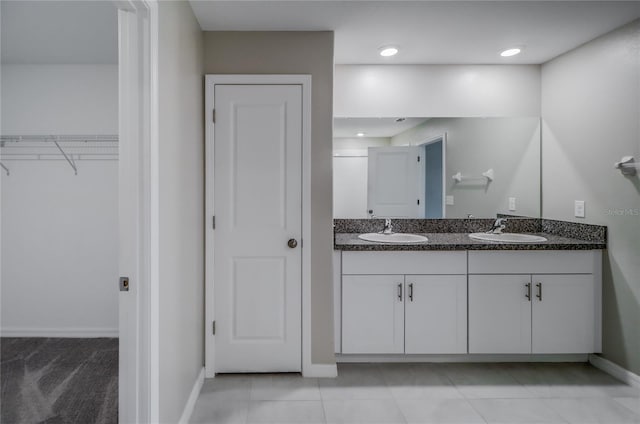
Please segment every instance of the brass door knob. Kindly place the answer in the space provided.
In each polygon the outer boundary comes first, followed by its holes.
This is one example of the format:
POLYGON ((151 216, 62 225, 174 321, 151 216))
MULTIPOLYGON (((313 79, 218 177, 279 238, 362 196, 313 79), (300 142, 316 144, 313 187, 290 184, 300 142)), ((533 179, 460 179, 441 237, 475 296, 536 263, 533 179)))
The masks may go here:
POLYGON ((297 240, 292 238, 293 239, 289 239, 287 244, 289 248, 296 248, 298 243, 297 244, 297 240))

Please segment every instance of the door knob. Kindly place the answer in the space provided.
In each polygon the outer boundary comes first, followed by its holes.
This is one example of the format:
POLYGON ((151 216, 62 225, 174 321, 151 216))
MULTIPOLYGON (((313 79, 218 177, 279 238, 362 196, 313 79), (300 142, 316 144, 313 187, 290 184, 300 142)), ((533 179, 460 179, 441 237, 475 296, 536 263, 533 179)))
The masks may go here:
POLYGON ((287 244, 289 248, 296 248, 298 243, 297 244, 297 240, 292 238, 293 239, 289 239, 287 244))

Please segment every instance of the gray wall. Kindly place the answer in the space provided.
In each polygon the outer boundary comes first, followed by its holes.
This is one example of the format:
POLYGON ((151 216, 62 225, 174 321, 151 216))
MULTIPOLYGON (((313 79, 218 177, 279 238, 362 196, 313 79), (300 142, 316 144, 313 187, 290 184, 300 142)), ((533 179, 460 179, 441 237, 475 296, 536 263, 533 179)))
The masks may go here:
POLYGON ((624 177, 612 165, 624 155, 632 155, 640 159, 640 20, 630 24, 590 42, 547 63, 542 68, 543 166, 543 217, 553 218, 608 226, 609 238, 603 266, 603 351, 604 357, 640 375, 640 181, 638 177, 624 177), (586 200, 586 219, 573 218, 573 200, 586 200))
POLYGON ((311 265, 312 363, 334 363, 332 312, 332 252, 333 244, 332 221, 332 163, 333 81, 333 53, 334 37, 333 32, 205 32, 204 58, 206 74, 312 74, 312 82, 311 211, 311 265))
POLYGON ((187 1, 159 2, 159 145, 159 206, 160 250, 159 291, 160 310, 159 385, 160 423, 177 423, 204 362, 204 310, 204 187, 203 82, 203 35, 187 1))
POLYGON ((446 206, 446 218, 461 218, 471 214, 477 217, 495 217, 497 212, 540 217, 540 129, 539 118, 532 117, 510 118, 433 118, 392 138, 392 145, 414 145, 444 133, 447 133, 446 154, 446 195, 453 195, 455 204, 446 206), (451 177, 459 171, 465 176, 479 177, 490 168, 494 169, 495 175, 494 181, 487 185, 483 180, 455 183, 451 177), (508 212, 508 197, 516 197, 516 212, 508 212))

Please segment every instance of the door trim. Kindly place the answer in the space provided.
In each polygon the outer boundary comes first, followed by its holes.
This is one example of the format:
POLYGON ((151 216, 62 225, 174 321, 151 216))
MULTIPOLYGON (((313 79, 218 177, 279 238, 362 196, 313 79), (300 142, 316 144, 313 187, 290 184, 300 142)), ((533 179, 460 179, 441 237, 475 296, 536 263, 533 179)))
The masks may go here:
POLYGON ((125 423, 151 423, 159 421, 159 296, 158 292, 159 242, 159 205, 158 82, 158 5, 156 0, 111 0, 119 12, 119 79, 125 79, 128 90, 120 89, 119 107, 120 157, 129 161, 130 165, 126 171, 129 184, 137 186, 137 213, 135 223, 137 240, 137 251, 130 277, 134 277, 132 292, 136 291, 135 310, 132 326, 137 329, 136 346, 127 347, 135 352, 135 359, 129 372, 135 373, 135 387, 124 387, 121 375, 119 379, 119 421, 125 423), (122 404, 122 395, 126 396, 129 401, 122 404), (126 111, 137 111, 133 115, 126 111), (131 143, 123 143, 124 139, 131 143))
POLYGON ((215 215, 214 192, 214 131, 215 125, 213 121, 214 99, 214 86, 222 84, 237 85, 300 85, 302 89, 302 236, 301 240, 302 256, 302 364, 302 376, 311 376, 318 371, 311 361, 311 273, 310 269, 311 257, 309 246, 311 241, 311 189, 311 86, 312 80, 311 75, 205 75, 205 84, 205 214, 206 224, 205 247, 205 374, 207 378, 215 378, 215 337, 212 333, 212 324, 215 319, 214 300, 214 231, 211 218, 215 215))

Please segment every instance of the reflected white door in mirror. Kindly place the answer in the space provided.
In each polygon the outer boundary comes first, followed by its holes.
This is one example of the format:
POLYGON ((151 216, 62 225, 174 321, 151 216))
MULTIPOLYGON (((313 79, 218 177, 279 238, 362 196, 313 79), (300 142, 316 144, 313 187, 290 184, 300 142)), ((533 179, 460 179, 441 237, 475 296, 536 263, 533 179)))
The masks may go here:
POLYGON ((409 118, 402 120, 395 118, 334 118, 334 218, 465 218, 470 214, 476 217, 495 217, 498 213, 531 217, 540 217, 540 119, 536 117, 512 117, 508 118, 409 118), (490 169, 495 178, 483 177, 490 169))

